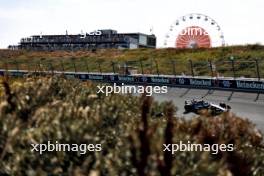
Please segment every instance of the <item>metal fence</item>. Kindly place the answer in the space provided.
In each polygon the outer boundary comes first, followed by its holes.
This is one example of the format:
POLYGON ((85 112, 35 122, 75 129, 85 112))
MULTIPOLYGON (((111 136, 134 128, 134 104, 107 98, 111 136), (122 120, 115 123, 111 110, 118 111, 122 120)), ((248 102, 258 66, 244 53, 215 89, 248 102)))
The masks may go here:
POLYGON ((0 68, 8 70, 26 70, 38 72, 39 71, 59 71, 86 72, 90 72, 109 73, 109 72, 121 74, 144 74, 167 75, 179 75, 196 77, 196 76, 219 77, 230 77, 237 78, 241 77, 250 78, 255 78, 259 79, 263 78, 263 73, 260 71, 264 69, 264 63, 261 59, 239 60, 232 59, 220 61, 209 60, 207 61, 196 61, 191 59, 180 61, 175 59, 171 59, 164 61, 156 59, 133 59, 126 61, 108 61, 107 59, 81 58, 51 59, 42 58, 40 59, 0 59, 0 68))

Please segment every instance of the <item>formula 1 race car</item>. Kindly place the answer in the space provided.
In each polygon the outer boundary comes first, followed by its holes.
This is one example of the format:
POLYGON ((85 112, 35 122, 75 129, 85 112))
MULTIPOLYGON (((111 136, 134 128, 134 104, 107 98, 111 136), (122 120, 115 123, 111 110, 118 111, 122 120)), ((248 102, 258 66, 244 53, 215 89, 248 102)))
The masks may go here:
POLYGON ((185 113, 189 113, 192 112, 198 114, 202 111, 200 110, 208 110, 208 113, 209 111, 211 115, 218 115, 224 112, 226 112, 230 110, 231 108, 230 106, 224 103, 220 103, 219 105, 207 102, 203 100, 187 100, 186 102, 185 100, 184 110, 185 108, 185 113))
POLYGON ((204 109, 208 109, 210 105, 209 103, 204 101, 205 100, 190 100, 192 101, 187 100, 186 102, 185 100, 185 104, 184 108, 186 112, 195 112, 195 113, 199 111, 200 110, 204 109))

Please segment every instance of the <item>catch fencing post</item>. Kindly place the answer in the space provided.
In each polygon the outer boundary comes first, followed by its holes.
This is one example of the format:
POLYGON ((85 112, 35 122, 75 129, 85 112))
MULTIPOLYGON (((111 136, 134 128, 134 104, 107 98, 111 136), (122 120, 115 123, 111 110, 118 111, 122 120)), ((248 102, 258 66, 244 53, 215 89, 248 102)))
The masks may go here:
POLYGON ((176 74, 175 61, 173 60, 171 60, 173 71, 174 76, 176 76, 176 74))
POLYGON ((99 72, 102 74, 101 64, 102 63, 98 62, 99 72))
POLYGON ((160 74, 159 69, 159 67, 156 59, 154 59, 154 60, 156 67, 156 71, 159 77, 160 74))
POLYGON ((191 74, 193 78, 194 76, 194 71, 193 66, 193 62, 190 58, 189 61, 191 70, 191 74))
POLYGON ((29 60, 27 66, 29 67, 27 69, 29 74, 30 72, 30 62, 29 60))
POLYGON ((234 57, 232 55, 230 58, 232 66, 233 77, 235 80, 236 76, 235 69, 235 64, 234 57))
POLYGON ((213 68, 212 61, 210 60, 208 60, 211 73, 211 77, 215 76, 213 74, 213 68))
POLYGON ((115 62, 112 61, 111 63, 114 75, 116 73, 115 66, 115 62))
POLYGON ((8 64, 5 60, 4 63, 4 65, 6 73, 5 75, 8 77, 8 64))
POLYGON ((49 62, 49 68, 51 71, 53 77, 54 74, 54 70, 53 66, 51 62, 49 62))
POLYGON ((60 60, 60 62, 63 74, 64 74, 65 71, 64 64, 62 60, 60 60))
POLYGON ((75 73, 77 72, 77 70, 75 62, 75 58, 72 58, 71 60, 73 64, 75 73))
POLYGON ((256 67, 256 72, 257 70, 256 74, 257 73, 258 80, 262 79, 260 77, 259 62, 258 59, 255 59, 256 67))
POLYGON ((142 75, 144 75, 144 71, 143 66, 142 59, 140 59, 141 72, 142 75))
POLYGON ((44 75, 45 70, 43 70, 41 60, 39 60, 38 64, 40 75, 44 75))
POLYGON ((19 71, 19 65, 16 59, 15 60, 16 70, 19 71))
POLYGON ((85 58, 85 63, 87 72, 89 73, 90 72, 89 67, 89 66, 86 59, 85 58))
POLYGON ((41 60, 38 62, 38 66, 39 72, 42 72, 41 65, 41 60))
POLYGON ((37 70, 38 64, 36 63, 34 63, 35 67, 34 65, 34 74, 36 77, 37 74, 37 70))
POLYGON ((150 68, 150 73, 153 74, 153 59, 151 59, 150 68))

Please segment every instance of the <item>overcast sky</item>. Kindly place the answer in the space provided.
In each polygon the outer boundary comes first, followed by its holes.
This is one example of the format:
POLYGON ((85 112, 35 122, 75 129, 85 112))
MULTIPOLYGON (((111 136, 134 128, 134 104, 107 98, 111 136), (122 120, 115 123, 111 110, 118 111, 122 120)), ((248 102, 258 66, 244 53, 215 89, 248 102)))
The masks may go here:
POLYGON ((33 35, 46 34, 65 34, 66 29, 69 34, 76 34, 82 31, 88 32, 97 29, 115 29, 121 32, 138 32, 149 33, 149 29, 153 27, 158 39, 158 46, 161 46, 164 40, 164 37, 170 26, 178 17, 191 13, 200 13, 205 14, 215 19, 222 28, 225 37, 226 43, 230 45, 237 44, 250 44, 259 43, 264 44, 264 25, 263 14, 264 0, 188 0, 184 1, 172 0, 41 0, 0 0, 0 48, 5 48, 10 44, 18 44, 20 38, 33 35))

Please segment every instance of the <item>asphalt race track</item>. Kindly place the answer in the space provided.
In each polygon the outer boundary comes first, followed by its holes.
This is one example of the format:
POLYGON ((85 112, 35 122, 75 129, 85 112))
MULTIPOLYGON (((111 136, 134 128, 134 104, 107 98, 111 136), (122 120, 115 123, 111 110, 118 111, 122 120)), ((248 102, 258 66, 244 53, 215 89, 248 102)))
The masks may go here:
POLYGON ((178 108, 177 114, 180 116, 184 116, 188 119, 196 115, 192 113, 186 115, 183 114, 184 110, 184 101, 194 99, 204 99, 204 100, 219 104, 220 102, 224 102, 228 104, 232 107, 231 111, 238 115, 238 116, 243 118, 247 118, 255 124, 257 125, 257 128, 264 132, 264 94, 251 93, 235 92, 226 91, 212 90, 191 89, 181 88, 168 88, 168 94, 155 94, 154 96, 156 100, 161 101, 172 100, 178 108))

